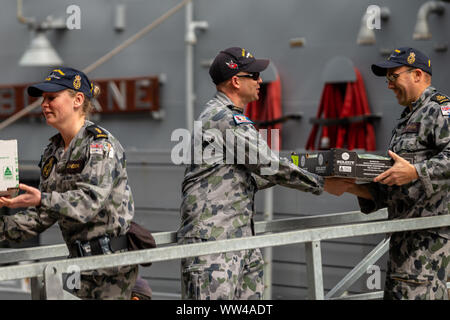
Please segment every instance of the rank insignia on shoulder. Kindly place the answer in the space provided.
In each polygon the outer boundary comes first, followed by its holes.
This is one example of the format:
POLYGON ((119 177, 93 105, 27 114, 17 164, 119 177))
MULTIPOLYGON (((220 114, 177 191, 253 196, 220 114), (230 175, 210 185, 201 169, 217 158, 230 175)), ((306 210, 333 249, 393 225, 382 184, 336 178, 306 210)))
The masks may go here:
POLYGON ((46 160, 41 170, 41 174, 44 179, 47 179, 49 176, 53 168, 57 161, 56 157, 54 155, 46 160))
POLYGON ((96 125, 92 125, 88 127, 87 126, 86 130, 93 135, 95 140, 98 139, 104 138, 108 138, 108 134, 101 129, 97 126, 96 125))
POLYGON ((450 102, 450 98, 445 95, 438 93, 432 96, 431 100, 436 102, 441 105, 446 103, 450 102))
POLYGON ((238 125, 244 123, 249 123, 253 124, 253 121, 252 121, 245 116, 243 115, 234 115, 233 117, 236 124, 238 125))

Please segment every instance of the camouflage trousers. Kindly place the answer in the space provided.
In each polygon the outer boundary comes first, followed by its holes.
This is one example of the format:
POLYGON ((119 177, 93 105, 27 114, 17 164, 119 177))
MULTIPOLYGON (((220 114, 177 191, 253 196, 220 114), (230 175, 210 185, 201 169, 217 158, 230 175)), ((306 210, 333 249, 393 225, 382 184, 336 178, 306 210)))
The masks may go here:
MULTIPOLYGON (((240 251, 230 252, 182 259, 181 263, 182 271, 182 299, 203 300, 255 300, 262 299, 264 289, 263 278, 263 259, 260 249, 251 249, 240 251)), ((201 242, 201 239, 189 239, 183 243, 192 243, 201 242)))
POLYGON ((87 273, 81 273, 80 280, 80 289, 72 292, 81 299, 92 300, 92 299, 99 300, 131 300, 131 293, 136 281, 138 273, 138 268, 137 264, 132 266, 129 266, 111 269, 100 270, 87 273))
POLYGON ((446 283, 450 267, 450 240, 439 236, 433 233, 424 231, 416 231, 412 232, 407 232, 395 233, 391 236, 388 265, 386 279, 384 294, 384 299, 389 300, 448 300, 448 292, 446 287, 446 283))

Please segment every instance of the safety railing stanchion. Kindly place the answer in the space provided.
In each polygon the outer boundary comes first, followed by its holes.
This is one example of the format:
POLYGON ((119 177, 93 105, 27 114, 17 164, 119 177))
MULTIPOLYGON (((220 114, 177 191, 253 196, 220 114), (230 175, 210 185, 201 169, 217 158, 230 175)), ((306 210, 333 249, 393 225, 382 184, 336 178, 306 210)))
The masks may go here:
POLYGON ((307 270, 308 290, 308 300, 323 300, 324 298, 323 280, 322 269, 321 246, 320 241, 314 241, 305 243, 306 263, 307 270))
POLYGON ((64 300, 64 292, 63 287, 62 274, 57 267, 50 263, 45 267, 44 272, 44 286, 45 296, 46 300, 64 300))
POLYGON ((37 276, 30 279, 31 297, 32 300, 42 300, 43 298, 43 292, 44 288, 43 281, 43 277, 41 276, 37 276))
MULTIPOLYGON (((272 247, 267 247, 263 249, 264 257, 264 281, 265 287, 263 297, 266 300, 272 300, 272 277, 273 271, 272 273, 273 267, 273 251, 272 247)), ((264 220, 268 222, 273 221, 273 187, 264 190, 265 194, 264 205, 264 220)))

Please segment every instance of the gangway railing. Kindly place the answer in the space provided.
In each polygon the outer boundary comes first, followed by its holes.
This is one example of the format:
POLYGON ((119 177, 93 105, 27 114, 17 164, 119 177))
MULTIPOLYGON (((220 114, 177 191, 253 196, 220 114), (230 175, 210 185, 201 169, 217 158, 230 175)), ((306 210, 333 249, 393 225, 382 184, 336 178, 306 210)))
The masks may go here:
POLYGON ((0 251, 0 263, 9 263, 32 260, 52 259, 48 261, 41 261, 0 267, 0 281, 28 278, 32 279, 31 295, 33 299, 71 299, 76 298, 63 289, 62 274, 67 273, 75 266, 80 271, 170 260, 215 253, 305 243, 309 299, 374 299, 382 297, 382 292, 372 292, 355 295, 348 295, 347 290, 366 270, 367 265, 372 264, 387 251, 389 240, 385 239, 331 290, 324 296, 321 256, 321 241, 333 239, 433 228, 450 226, 450 215, 393 220, 388 220, 385 209, 369 215, 363 214, 357 211, 334 214, 258 222, 255 225, 256 236, 182 245, 176 244, 176 232, 163 232, 153 234, 159 248, 113 254, 70 259, 60 258, 68 254, 66 246, 62 245, 0 251))

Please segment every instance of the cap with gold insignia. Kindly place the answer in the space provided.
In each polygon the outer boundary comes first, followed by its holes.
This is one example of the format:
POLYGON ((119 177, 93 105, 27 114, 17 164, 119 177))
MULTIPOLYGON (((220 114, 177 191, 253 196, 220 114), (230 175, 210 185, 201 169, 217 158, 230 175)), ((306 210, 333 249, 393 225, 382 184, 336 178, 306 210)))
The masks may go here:
POLYGON ((32 85, 27 88, 27 91, 29 95, 34 97, 38 97, 42 96, 43 92, 55 92, 67 89, 72 89, 84 93, 87 98, 92 98, 92 91, 93 85, 85 74, 81 71, 72 68, 63 67, 59 68, 53 69, 43 82, 32 85))
POLYGON ((387 59, 387 60, 372 65, 371 68, 374 74, 378 76, 386 76, 387 72, 387 69, 392 68, 398 67, 403 65, 411 67, 420 69, 432 75, 432 71, 431 60, 424 54, 418 50, 413 48, 407 47, 403 47, 398 49, 395 49, 387 59))
POLYGON ((209 69, 209 73, 214 83, 217 84, 229 79, 240 72, 261 72, 266 69, 270 61, 266 59, 257 59, 249 52, 245 49, 240 47, 232 47, 219 52, 209 69))

